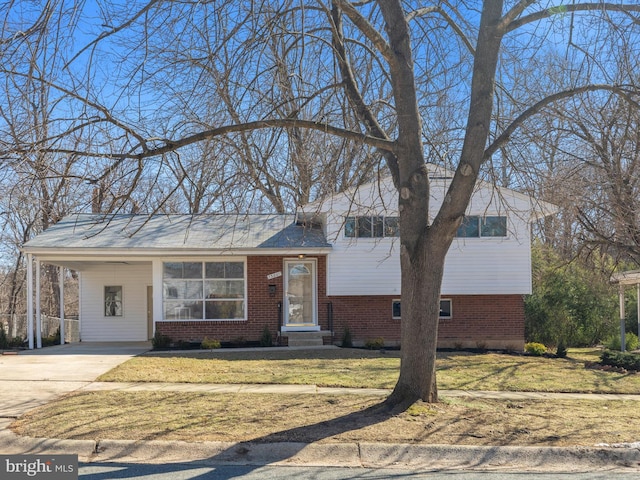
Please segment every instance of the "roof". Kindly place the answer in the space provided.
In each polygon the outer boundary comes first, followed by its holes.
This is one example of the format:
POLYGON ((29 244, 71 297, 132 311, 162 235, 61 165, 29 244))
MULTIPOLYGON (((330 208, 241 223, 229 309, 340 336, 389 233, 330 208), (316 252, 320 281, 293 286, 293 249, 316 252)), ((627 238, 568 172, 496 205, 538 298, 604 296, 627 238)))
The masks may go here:
POLYGON ((330 247, 321 228, 311 227, 296 223, 296 215, 213 215, 209 214, 195 215, 115 215, 75 214, 66 217, 22 246, 26 253, 51 250, 61 251, 85 249, 96 250, 211 250, 215 251, 257 249, 321 248, 330 247))
MULTIPOLYGON (((382 175, 367 183, 349 188, 343 191, 327 197, 305 205, 301 210, 308 213, 314 212, 341 211, 357 211, 359 207, 363 206, 374 211, 394 211, 397 207, 397 197, 398 193, 391 176, 387 174, 382 175)), ((513 211, 526 215, 530 222, 557 213, 559 209, 556 205, 534 198, 524 193, 508 188, 499 186, 480 178, 476 183, 473 195, 469 205, 469 214, 474 208, 474 202, 478 202, 474 209, 480 212, 485 212, 487 204, 506 207, 513 211)), ((454 176, 456 172, 428 162, 425 166, 428 172, 432 199, 431 203, 432 215, 436 214, 454 176)))

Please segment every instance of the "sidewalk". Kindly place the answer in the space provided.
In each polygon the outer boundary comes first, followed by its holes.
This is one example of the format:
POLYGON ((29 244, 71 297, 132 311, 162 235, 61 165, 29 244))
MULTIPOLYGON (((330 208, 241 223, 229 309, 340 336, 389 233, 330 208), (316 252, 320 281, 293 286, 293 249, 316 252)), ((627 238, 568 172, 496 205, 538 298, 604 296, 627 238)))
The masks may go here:
MULTIPOLYGON (((443 445, 359 443, 322 443, 306 444, 290 442, 271 444, 214 442, 116 441, 105 439, 95 440, 66 440, 18 437, 7 428, 12 419, 0 419, 0 454, 78 454, 81 462, 157 463, 161 464, 190 462, 204 465, 223 464, 246 465, 293 465, 386 468, 403 468, 437 470, 487 470, 555 472, 586 471, 611 471, 640 472, 640 443, 613 446, 575 447, 487 447, 443 445)), ((71 391, 158 391, 229 393, 334 394, 388 395, 389 389, 351 389, 318 387, 314 385, 281 385, 146 383, 70 382, 71 391)), ((465 397, 520 400, 529 399, 541 399, 640 400, 640 395, 575 394, 529 392, 501 392, 442 390, 440 397, 465 397)), ((48 385, 49 389, 64 391, 64 385, 48 385)), ((46 384, 66 383, 50 381, 46 384)))
MULTIPOLYGON (((123 382, 93 382, 79 388, 83 391, 162 391, 212 393, 269 393, 292 394, 320 394, 337 395, 344 394, 355 395, 386 396, 391 393, 391 389, 348 388, 319 387, 315 385, 287 385, 265 384, 207 384, 185 383, 123 382)), ((640 394, 610 394, 576 393, 526 392, 494 391, 439 390, 438 395, 443 398, 452 397, 464 397, 490 399, 519 400, 531 399, 535 400, 556 399, 609 401, 613 400, 636 401, 640 402, 640 394)))

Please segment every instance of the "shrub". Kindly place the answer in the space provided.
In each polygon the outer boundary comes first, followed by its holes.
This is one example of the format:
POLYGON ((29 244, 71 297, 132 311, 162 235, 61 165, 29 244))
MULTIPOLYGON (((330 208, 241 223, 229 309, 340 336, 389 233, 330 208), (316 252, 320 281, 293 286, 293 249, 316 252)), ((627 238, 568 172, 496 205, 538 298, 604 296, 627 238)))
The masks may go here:
POLYGON ((260 346, 265 347, 269 347, 273 346, 273 338, 271 333, 268 327, 266 326, 265 326, 262 332, 262 334, 260 340, 260 346))
POLYGON ((152 340, 152 345, 153 349, 166 349, 170 347, 171 343, 171 338, 168 336, 162 334, 158 331, 156 331, 152 340))
POLYGON ((384 347, 384 339, 381 337, 376 337, 378 338, 370 339, 366 340, 364 347, 371 350, 376 350, 383 349, 384 347))
POLYGON ((633 370, 640 371, 640 355, 631 353, 609 350, 605 350, 601 355, 601 364, 606 365, 623 368, 627 370, 633 370))
MULTIPOLYGON (((639 343, 638 336, 628 331, 625 335, 625 349, 628 351, 637 350, 639 343)), ((610 337, 605 343, 605 345, 608 349, 620 351, 621 349, 620 334, 610 337)))
POLYGON ((8 347, 11 348, 18 348, 23 346, 25 342, 25 341, 22 337, 18 336, 16 336, 8 341, 8 347))
POLYGON ((525 352, 535 356, 540 356, 544 355, 547 351, 547 349, 545 345, 540 343, 532 342, 528 342, 530 343, 525 344, 525 352))
POLYGON ((210 350, 213 349, 217 349, 221 348, 221 345, 219 341, 214 339, 210 339, 206 337, 202 340, 201 344, 201 348, 210 350))
POLYGON ((341 343, 342 348, 349 348, 353 347, 352 336, 349 326, 345 326, 343 332, 341 343))
POLYGON ((557 346, 556 352, 556 356, 559 358, 566 358, 567 356, 567 349, 564 343, 565 342, 560 341, 557 346))
POLYGON ((0 349, 4 349, 8 348, 9 344, 4 327, 4 326, 0 324, 0 349))
MULTIPOLYGON (((541 342, 547 345, 554 345, 561 340, 568 347, 590 346, 601 342, 615 331, 618 315, 615 289, 609 284, 609 274, 601 274, 610 270, 593 259, 567 263, 553 250, 537 245, 532 248, 533 294, 525 297, 525 340, 541 342)), ((599 262, 607 262, 606 257, 599 262)))

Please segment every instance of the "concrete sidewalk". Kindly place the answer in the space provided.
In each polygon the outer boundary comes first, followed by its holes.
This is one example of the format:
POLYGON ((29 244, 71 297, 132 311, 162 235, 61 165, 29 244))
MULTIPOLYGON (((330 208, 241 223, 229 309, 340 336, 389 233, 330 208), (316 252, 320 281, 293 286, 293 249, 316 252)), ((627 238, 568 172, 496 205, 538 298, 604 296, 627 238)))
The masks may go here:
MULTIPOLYGON (((320 387, 315 385, 304 385, 254 384, 219 384, 132 382, 93 382, 81 386, 78 390, 87 391, 161 391, 184 392, 213 393, 269 393, 292 394, 322 394, 335 395, 346 394, 353 395, 386 396, 392 393, 390 389, 320 387)), ((439 390, 439 396, 444 398, 451 397, 460 397, 513 400, 584 400, 607 401, 617 400, 626 401, 640 401, 640 394, 610 394, 576 393, 528 392, 491 391, 439 390)))

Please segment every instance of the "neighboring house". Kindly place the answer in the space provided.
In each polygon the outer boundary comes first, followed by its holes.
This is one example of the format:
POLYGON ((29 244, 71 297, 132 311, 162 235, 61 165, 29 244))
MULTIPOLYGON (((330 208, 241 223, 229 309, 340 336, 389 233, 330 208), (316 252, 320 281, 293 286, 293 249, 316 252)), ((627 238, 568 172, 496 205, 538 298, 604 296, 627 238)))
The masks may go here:
MULTIPOLYGON (((400 337, 401 304, 397 196, 389 177, 308 205, 294 215, 113 215, 77 214, 65 218, 22 246, 29 258, 77 271, 80 279, 80 341, 137 341, 150 339, 157 331, 175 341, 198 342, 207 337, 225 342, 258 341, 266 327, 280 343, 292 345, 315 340, 339 343, 347 326, 356 345, 381 336, 387 346, 398 344, 400 337)), ((531 293, 530 222, 554 211, 553 205, 541 204, 522 194, 482 182, 473 196, 465 221, 447 256, 442 291, 439 343, 440 347, 522 348, 524 341, 524 295, 531 293)), ((441 203, 450 179, 450 172, 431 166, 432 217, 441 203)))

